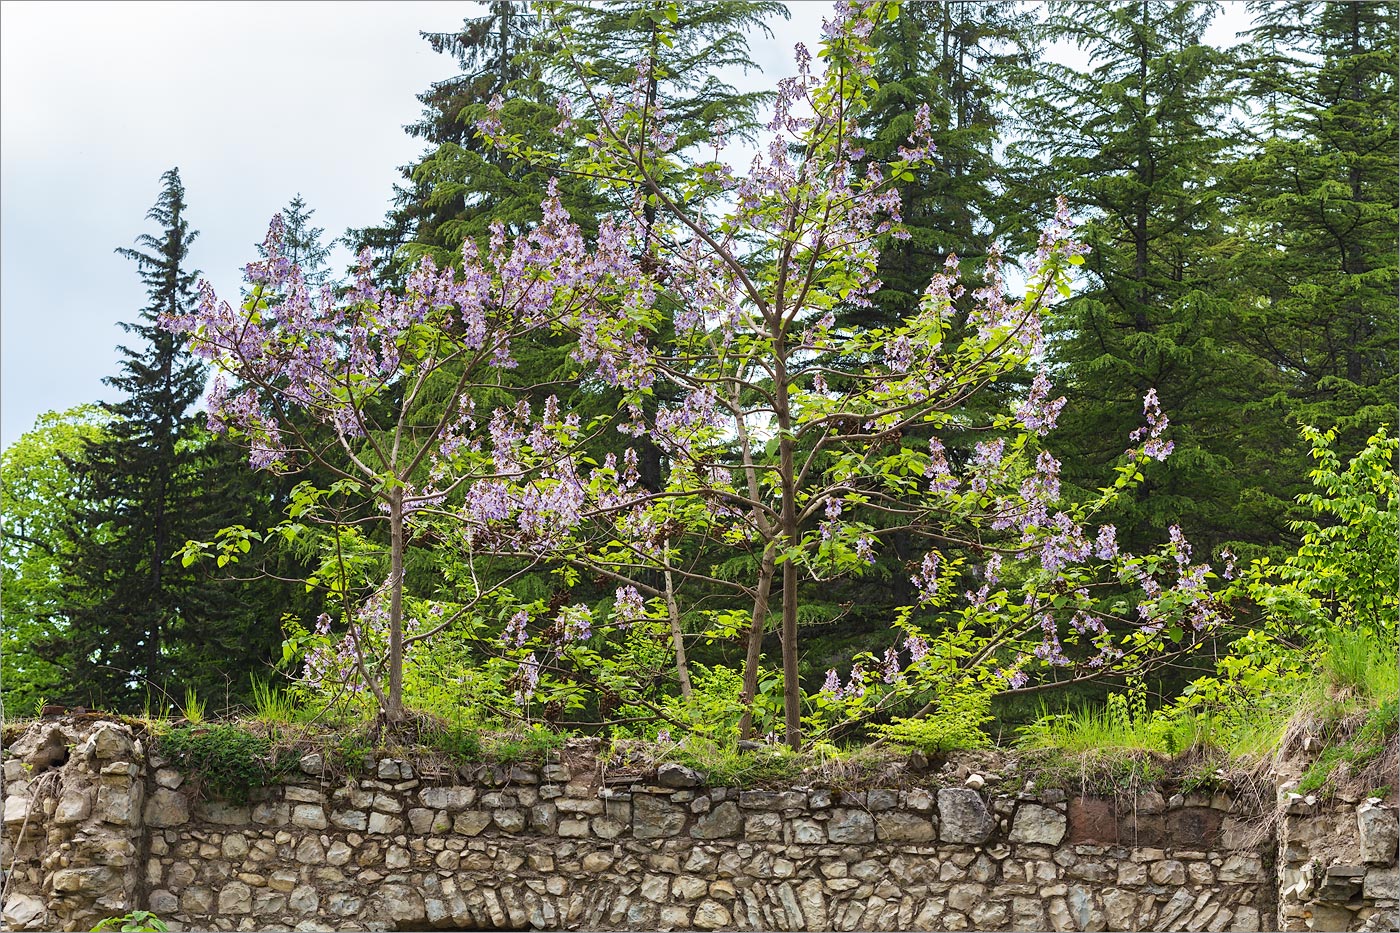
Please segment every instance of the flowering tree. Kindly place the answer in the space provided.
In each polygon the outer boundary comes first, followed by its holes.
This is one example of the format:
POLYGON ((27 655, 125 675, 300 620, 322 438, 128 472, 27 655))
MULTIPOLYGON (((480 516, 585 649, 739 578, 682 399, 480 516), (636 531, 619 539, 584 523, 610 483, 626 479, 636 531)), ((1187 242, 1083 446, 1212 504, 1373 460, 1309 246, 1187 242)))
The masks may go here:
MULTIPOLYGON (((736 705, 751 713, 760 679, 762 640, 771 602, 779 605, 785 740, 802 744, 805 713, 817 728, 902 713, 904 725, 962 717, 975 732, 991 694, 1053 681, 1061 669, 1086 678, 1188 650, 1217 623, 1203 565, 1176 531, 1160 555, 1120 554, 1112 526, 1092 527, 1092 512, 1140 478, 1139 468, 1171 451, 1154 394, 1114 482, 1097 502, 1071 506, 1060 501, 1057 460, 1039 444, 1061 408, 1044 373, 1009 411, 978 416, 967 399, 1040 357, 1042 311, 1067 293, 1079 255, 1062 208, 1027 266, 1024 296, 1012 297, 993 254, 967 322, 951 311, 960 290, 956 258, 933 279, 915 314, 892 329, 837 328, 836 309, 870 300, 881 238, 900 235, 896 181, 931 158, 929 109, 919 108, 912 137, 891 162, 872 162, 855 143, 870 86, 870 31, 895 4, 841 4, 826 29, 820 74, 799 45, 797 75, 781 82, 767 146, 742 176, 722 162, 723 127, 707 157, 679 151, 666 115, 647 92, 653 65, 641 62, 631 88, 589 89, 586 115, 561 102, 559 127, 580 139, 565 158, 533 149, 494 117, 480 127, 502 149, 631 195, 625 216, 604 221, 591 248, 551 195, 540 226, 509 245, 499 225, 484 256, 467 244, 461 274, 423 264, 400 296, 378 289, 363 272, 347 300, 313 299, 270 235, 267 261, 249 266, 253 294, 240 312, 218 303, 207 289, 192 330, 197 348, 243 384, 236 392, 217 386, 210 406, 216 424, 233 423, 252 440, 254 466, 289 469, 314 458, 378 507, 390 530, 388 578, 358 611, 387 627, 387 693, 360 667, 390 717, 401 715, 404 545, 416 523, 433 522, 437 536, 459 554, 516 556, 559 573, 564 591, 551 600, 513 601, 498 650, 523 711, 542 691, 552 704, 580 704, 574 684, 586 676, 634 718, 677 719, 636 681, 658 662, 656 635, 668 630, 681 694, 690 693, 681 614, 706 617, 710 636, 746 635, 746 658, 736 705), (925 544, 910 572, 921 598, 892 621, 903 639, 806 698, 799 679, 799 621, 804 589, 864 573, 895 535, 925 544), (594 461, 589 441, 604 425, 584 425, 551 397, 538 412, 525 401, 477 416, 468 392, 511 363, 510 342, 539 327, 572 335, 579 379, 621 394, 614 427, 661 450, 667 470, 658 488, 640 482, 635 448, 594 461), (583 572, 617 587, 606 618, 567 595, 583 572), (971 460, 957 463, 939 438, 952 430, 984 434, 971 460), (715 567, 717 548, 743 551, 748 577, 715 567), (423 398, 434 391, 448 402, 425 420, 423 398), (328 428, 333 443, 319 446, 303 424, 328 428)), ((511 582, 500 578, 472 583, 466 601, 409 637, 422 640, 511 582)))
POLYGON ((294 471, 314 461, 338 479, 332 490, 302 490, 293 518, 311 518, 331 494, 358 496, 365 508, 336 521, 335 567, 347 569, 342 526, 384 522, 389 543, 387 576, 368 596, 356 599, 345 579, 332 588, 346 617, 351 655, 361 682, 370 686, 389 720, 401 718, 404 645, 428 638, 468 612, 510 578, 485 581, 468 574, 465 603, 448 616, 432 611, 416 633, 405 636, 404 556, 409 538, 468 475, 491 474, 497 465, 480 448, 471 389, 494 383, 500 371, 513 367, 512 342, 577 315, 622 264, 616 239, 606 237, 590 251, 551 195, 542 225, 511 242, 498 224, 484 256, 467 243, 462 273, 423 261, 398 295, 373 283, 365 255, 355 284, 342 299, 327 285, 313 294, 300 269, 285 257, 281 216, 274 218, 260 259, 244 269, 251 292, 238 309, 218 299, 207 282, 201 284, 197 314, 163 320, 163 327, 190 334, 191 346, 220 371, 207 402, 213 430, 236 429, 250 444, 250 465, 261 470, 294 471), (365 668, 366 622, 380 622, 388 637, 380 671, 365 668))
MULTIPOLYGON (((1068 666, 1059 628, 1094 646, 1083 676, 1096 676, 1121 661, 1135 664, 1185 637, 1168 623, 1191 614, 1200 632, 1215 621, 1205 584, 1209 566, 1191 563, 1189 546, 1174 533, 1169 556, 1181 573, 1167 590, 1157 580, 1162 558, 1119 554, 1111 525, 1088 531, 1083 520, 1137 478, 1140 465, 1171 450, 1154 396, 1117 481, 1099 502, 1075 509, 1059 503, 1058 462, 1038 445, 1062 406, 1042 373, 1016 409, 977 423, 965 403, 975 392, 1036 360, 1041 350, 1040 316, 1051 298, 1068 294, 1071 268, 1081 262, 1063 205, 1029 265, 1024 297, 1010 297, 994 254, 967 327, 955 326, 951 302, 960 294, 956 258, 933 280, 915 315, 889 330, 836 329, 836 307, 869 301, 881 237, 899 234, 898 194, 890 185, 932 156, 928 108, 919 109, 910 141, 888 164, 869 161, 855 144, 869 86, 869 36, 877 17, 896 11, 890 4, 840 4, 823 41, 821 75, 799 45, 797 76, 781 81, 768 146, 741 177, 721 161, 722 126, 709 159, 676 152, 666 116, 644 92, 652 64, 641 62, 631 88, 589 92, 586 143, 556 170, 578 172, 633 193, 631 214, 621 228, 629 254, 643 257, 623 280, 629 289, 602 300, 573 322, 579 341, 575 356, 592 376, 626 392, 619 428, 659 446, 669 467, 664 489, 639 489, 634 471, 611 462, 585 475, 570 443, 531 453, 523 424, 511 432, 507 454, 521 469, 474 487, 464 518, 498 542, 534 542, 546 523, 552 558, 599 571, 621 582, 618 605, 637 601, 641 571, 659 566, 668 573, 664 592, 651 590, 670 615, 681 668, 673 572, 706 595, 721 587, 752 601, 741 703, 753 704, 770 598, 780 604, 785 736, 795 748, 802 742, 803 693, 799 681, 798 624, 802 583, 862 573, 884 541, 898 533, 925 541, 928 549, 913 574, 924 610, 948 605, 961 567, 942 555, 951 545, 991 554, 979 571, 984 584, 943 627, 934 652, 912 610, 903 616, 906 641, 879 660, 880 680, 902 690, 867 690, 871 673, 859 664, 842 687, 833 672, 816 706, 858 716, 942 683, 991 689, 1023 689, 1031 665, 1068 666), (1126 635, 1109 633, 1122 608, 1096 601, 1090 589, 1105 568, 1144 590, 1138 621, 1126 635), (754 578, 737 582, 703 566, 706 544, 741 548, 753 557, 754 578), (987 432, 971 464, 952 465, 938 434, 951 429, 987 432), (1036 557, 1037 568, 1016 570, 1027 585, 1019 603, 1000 580, 1002 562, 1036 557), (544 492, 569 501, 542 523, 537 505, 544 492)), ((481 130, 522 159, 549 159, 494 119, 481 130)))

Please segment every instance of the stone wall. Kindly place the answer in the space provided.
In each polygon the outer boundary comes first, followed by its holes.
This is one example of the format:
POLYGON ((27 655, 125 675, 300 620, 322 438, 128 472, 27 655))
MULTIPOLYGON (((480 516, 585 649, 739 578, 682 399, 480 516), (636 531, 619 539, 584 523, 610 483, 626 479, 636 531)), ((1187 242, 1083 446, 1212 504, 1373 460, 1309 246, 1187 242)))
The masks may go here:
POLYGON ((1400 870, 1397 866, 1397 850, 1400 846, 1400 827, 1395 806, 1387 806, 1382 799, 1373 797, 1360 802, 1334 801, 1326 804, 1314 796, 1293 793, 1286 784, 1281 793, 1282 812, 1278 833, 1279 929, 1283 931, 1326 930, 1400 931, 1400 870))
MULTIPOLYGON (((1288 884, 1296 865, 1339 856, 1297 848, 1323 832, 1284 826, 1286 860, 1274 871, 1275 839, 1228 797, 1141 792, 1134 800, 1068 796, 1061 790, 1007 794, 982 791, 982 777, 912 776, 906 787, 848 792, 809 786, 776 791, 705 787, 701 775, 673 764, 634 780, 605 776, 582 743, 554 764, 441 771, 386 757, 357 779, 330 779, 316 754, 303 759, 301 773, 275 787, 257 789, 246 806, 199 798, 185 777, 151 756, 125 725, 68 721, 35 724, 6 751, 3 865, 11 867, 2 908, 10 929, 89 929, 97 920, 138 906, 152 910, 177 929, 410 929, 1275 930, 1279 879, 1288 884)), ((1391 929, 1375 925, 1395 912, 1395 807, 1370 801, 1354 844, 1344 857, 1365 868, 1342 910, 1292 909, 1324 888, 1285 895, 1287 929, 1391 929)), ((1339 877, 1322 861, 1312 879, 1339 877)))

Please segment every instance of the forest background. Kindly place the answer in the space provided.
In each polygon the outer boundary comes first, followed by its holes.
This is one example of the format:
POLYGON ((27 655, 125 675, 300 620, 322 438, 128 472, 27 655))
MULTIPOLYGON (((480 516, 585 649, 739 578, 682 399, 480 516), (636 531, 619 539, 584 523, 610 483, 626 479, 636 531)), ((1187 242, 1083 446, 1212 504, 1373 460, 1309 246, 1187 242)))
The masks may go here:
MULTIPOLYGON (((924 419, 863 437, 897 449, 868 489, 837 469, 792 497, 810 508, 784 541, 810 558, 727 536, 722 523, 686 510, 656 514, 663 547, 619 561, 608 533, 522 552, 434 523, 397 525, 384 475, 347 476, 321 456, 337 439, 309 419, 296 457, 269 445, 266 419, 212 416, 242 426, 242 443, 209 431, 198 408, 210 374, 182 337, 208 315, 186 257, 194 234, 178 170, 168 172, 132 259, 150 293, 110 384, 116 400, 46 416, 4 452, 4 699, 11 716, 53 701, 129 712, 206 707, 397 713, 386 694, 396 676, 403 705, 471 729, 572 728, 654 736, 689 731, 723 742, 751 734, 835 741, 880 734, 933 748, 1110 726, 1171 750, 1200 741, 1205 721, 1238 739, 1261 709, 1283 723, 1320 694, 1337 706, 1339 682, 1393 737, 1395 628, 1396 214, 1395 3, 1250 3, 1247 42, 1224 49, 1203 42, 1213 3, 906 3, 826 51, 870 60, 859 91, 838 83, 832 99, 859 101, 861 154, 839 163, 891 164, 907 239, 872 225, 878 287, 856 270, 826 310, 847 351, 827 367, 837 385, 878 360, 885 384, 922 313, 924 297, 956 253, 966 291, 947 290, 938 340, 972 339, 1004 250, 1007 300, 1030 310, 1038 274, 1061 292, 1044 311, 1044 335, 924 419), (925 508, 909 529, 852 515, 900 472, 992 495, 925 508), (1076 519, 1074 535, 1046 516, 996 528, 997 487, 1076 519), (1043 576, 1053 543, 1071 550, 1086 577, 1043 576), (1076 225, 1037 257, 1059 196, 1076 225), (1046 61, 1052 43, 1077 44, 1083 68, 1046 61), (757 598, 806 559, 781 599, 757 598), (393 647, 391 610, 417 629, 393 647), (900 149, 922 133, 921 155, 900 149)), ((577 141, 608 135, 557 102, 638 93, 637 61, 649 58, 640 127, 660 103, 671 123, 664 150, 694 163, 723 123, 730 135, 764 141, 772 95, 736 92, 713 75, 748 62, 748 36, 782 25, 777 3, 551 5, 492 3, 456 33, 424 35, 460 72, 421 94, 423 157, 404 168, 386 219, 345 234, 369 259, 368 277, 336 273, 312 207, 295 198, 251 269, 244 313, 273 319, 299 286, 271 271, 284 256, 335 301, 411 302, 425 288, 413 272, 424 256, 448 271, 500 241, 546 224, 551 174, 581 241, 595 245, 616 217, 633 225, 629 257, 645 277, 652 243, 682 244, 665 199, 628 194, 653 178, 703 204, 696 181, 623 133, 579 163, 577 141)), ((551 394, 587 429, 549 442, 596 468, 627 453, 615 429, 632 402, 651 431, 633 446, 638 489, 714 489, 691 472, 673 426, 697 396, 695 356, 641 396, 580 366, 581 324, 558 310, 520 333, 512 367, 413 409, 393 378, 349 406, 367 417, 446 426, 469 396, 476 411, 541 412, 551 394)), ((526 430, 490 419, 497 471, 521 498, 562 484, 546 463, 500 468, 501 434, 526 430)), ((736 469, 744 455, 732 430, 705 437, 707 464, 736 469)), ((648 326, 656 341, 678 341, 675 309, 648 326)), ((460 485, 431 506, 469 508, 473 485, 460 485)))

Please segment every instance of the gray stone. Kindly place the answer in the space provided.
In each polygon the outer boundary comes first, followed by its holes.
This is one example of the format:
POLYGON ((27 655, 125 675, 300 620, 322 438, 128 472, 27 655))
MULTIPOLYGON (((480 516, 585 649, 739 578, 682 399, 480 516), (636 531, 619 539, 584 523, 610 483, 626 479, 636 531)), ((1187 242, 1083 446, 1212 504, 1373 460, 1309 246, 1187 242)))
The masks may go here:
POLYGON ((369 814, 368 825, 368 832, 376 834, 395 834, 403 830, 403 821, 398 818, 376 811, 369 814))
POLYGON ((358 915, 363 909, 363 898, 341 892, 333 892, 328 896, 327 905, 330 912, 336 915, 344 917, 358 915))
POLYGON ((1368 870, 1363 883, 1362 893, 1365 898, 1375 900, 1386 899, 1393 900, 1400 899, 1400 870, 1395 867, 1385 868, 1373 867, 1368 870))
POLYGON ((313 836, 307 836, 300 841, 295 850, 295 857, 297 861, 306 864, 322 864, 325 859, 325 851, 317 837, 313 836))
POLYGON ((526 818, 524 812, 518 809, 503 809, 493 811, 493 819, 496 825, 503 831, 513 833, 521 832, 526 827, 526 818))
POLYGON ((160 768, 155 773, 155 781, 158 786, 173 790, 177 789, 184 783, 184 775, 175 769, 165 768, 160 768))
POLYGON ((310 829, 324 829, 329 826, 324 809, 320 805, 312 804, 298 804, 292 810, 290 821, 294 825, 310 829))
POLYGON ((851 809, 835 809, 827 825, 828 837, 832 843, 868 843, 875 841, 875 829, 873 817, 863 810, 851 809))
MULTIPOLYGON (((337 839, 332 841, 326 853, 326 863, 332 866, 341 866, 347 864, 354 853, 353 849, 342 840, 337 839)), ((290 890, 289 886, 286 890, 290 890)))
POLYGON ((673 762, 661 764, 657 772, 657 783, 664 787, 677 788, 692 788, 702 786, 705 778, 698 771, 673 762))
MULTIPOLYGON (((639 793, 633 800, 633 835, 639 839, 661 838, 678 835, 684 827, 686 815, 684 810, 656 796, 639 793)), ((595 820, 595 830, 599 821, 595 820)))
POLYGON ((322 773, 324 769, 324 758, 319 752, 312 752, 302 757, 299 762, 299 767, 302 772, 309 775, 318 775, 322 773))
POLYGON ((1250 882, 1262 880, 1263 876, 1263 867, 1260 858, 1255 855, 1236 854, 1226 858, 1219 871, 1218 877, 1221 882, 1250 882))
POLYGON ((791 821, 792 833, 792 842, 801 845, 822 845, 828 841, 825 829, 822 823, 812 819, 798 818, 791 821))
POLYGON ((1067 824, 1065 815, 1058 810, 1032 803, 1022 803, 1017 811, 1008 838, 1013 843, 1042 844, 1056 846, 1062 841, 1066 832, 1067 824))
POLYGON ((453 832, 457 834, 472 837, 479 835, 491 822, 490 814, 479 811, 467 811, 457 815, 453 823, 453 832))
POLYGON ((240 881, 234 881, 224 886, 220 891, 218 897, 218 911, 223 914, 246 914, 252 911, 252 901, 251 890, 248 885, 240 881))
POLYGON ((26 894, 16 892, 10 894, 4 903, 3 918, 8 929, 18 930, 40 926, 48 912, 44 901, 39 898, 26 894))
POLYGON ((368 824, 368 816, 364 811, 358 810, 338 811, 332 811, 330 818, 331 823, 340 828, 359 831, 366 831, 368 824))
POLYGON ((1095 903, 1092 893, 1083 887, 1073 886, 1067 891, 1067 903, 1078 930, 1091 932, 1104 930, 1106 926, 1104 916, 1095 903))
POLYGON ((123 782, 122 785, 104 783, 99 785, 96 803, 95 816, 102 821, 118 825, 129 825, 135 820, 139 811, 143 790, 142 785, 123 782))
POLYGON ((868 792, 866 805, 868 809, 872 811, 892 809, 898 805, 898 792, 888 789, 873 789, 868 792))
POLYGON ((898 810, 878 813, 875 817, 876 837, 881 842, 913 843, 930 842, 936 837, 934 824, 929 817, 898 810))
POLYGON ((431 832, 434 819, 434 811, 423 808, 413 808, 408 811, 407 817, 413 833, 420 835, 425 835, 431 832))
POLYGON ((754 790, 740 792, 739 805, 746 809, 774 811, 797 808, 805 808, 807 804, 807 798, 805 794, 795 791, 775 792, 754 790))
POLYGON ((967 911, 986 900, 986 889, 984 885, 969 883, 953 884, 947 896, 948 905, 960 911, 967 911))
POLYGON ((384 884, 379 891, 389 916, 400 925, 420 923, 426 919, 426 908, 420 893, 412 887, 401 885, 384 884))
POLYGON ((716 839, 732 837, 738 834, 742 826, 742 819, 738 806, 732 801, 726 801, 721 803, 708 813, 700 816, 689 834, 696 839, 716 839))
POLYGON ((1397 809, 1368 800, 1356 810, 1360 841, 1360 855, 1363 862, 1386 865, 1395 865, 1397 858, 1397 848, 1400 844, 1400 826, 1397 809))
POLYGON ((977 930, 995 930, 1004 929, 1009 918, 1009 907, 1005 902, 994 900, 985 900, 972 907, 968 914, 977 930))
POLYGON ((590 824, 593 834, 603 839, 610 840, 619 837, 627 828, 627 824, 615 819, 604 817, 597 817, 592 820, 590 824))
POLYGON ((373 810, 385 813, 393 814, 397 814, 402 812, 404 808, 402 802, 397 798, 388 794, 380 793, 375 795, 372 805, 373 810))
POLYGON ((260 916, 277 915, 283 914, 287 905, 287 898, 284 894, 272 893, 261 891, 257 891, 254 896, 253 913, 260 916))
POLYGON ((1137 907, 1137 897, 1133 893, 1117 889, 1108 889, 1103 893, 1104 914, 1109 928, 1115 930, 1124 930, 1131 929, 1132 919, 1137 907))
POLYGON ((1163 860, 1149 864, 1149 875, 1154 883, 1174 887, 1180 887, 1186 883, 1187 877, 1184 864, 1177 860, 1163 860))
MULTIPOLYGON (((76 823, 88 818, 91 814, 93 797, 92 790, 84 788, 73 788, 65 791, 59 799, 53 818, 54 822, 60 824, 76 823)), ((149 814, 149 803, 146 810, 149 814)))
POLYGON ((1234 921, 1230 928, 1233 933, 1257 933, 1260 929, 1260 917, 1257 909, 1251 906, 1244 906, 1236 909, 1233 917, 1234 921))
POLYGON ((29 813, 31 801, 29 797, 18 794, 11 794, 5 798, 4 805, 3 822, 7 824, 19 824, 24 822, 29 813))
POLYGON ((749 813, 745 819, 744 837, 751 841, 780 841, 782 837, 783 820, 780 814, 767 812, 749 813))
POLYGON ((224 837, 222 848, 222 856, 233 861, 240 861, 249 853, 249 846, 247 841, 241 834, 231 833, 224 837))
POLYGON ((988 811, 980 794, 968 788, 942 788, 938 790, 939 837, 942 842, 973 844, 982 844, 989 838, 995 827, 995 819, 988 811))
POLYGON ((696 910, 692 923, 696 928, 706 930, 713 930, 728 926, 732 921, 732 917, 728 909, 716 900, 708 898, 700 903, 696 910))
POLYGON ((263 801, 253 805, 251 813, 251 821, 256 824, 275 826, 285 826, 290 820, 290 806, 285 803, 278 803, 270 801, 263 801))
POLYGON ((161 916, 167 916, 179 910, 179 898, 173 893, 164 889, 156 889, 151 891, 148 897, 147 905, 151 912, 161 916))
POLYGON ((419 796, 424 806, 434 809, 443 809, 455 811, 464 809, 472 804, 475 798, 475 789, 459 786, 440 786, 426 788, 420 791, 419 796))
POLYGON ((191 915, 207 915, 213 911, 213 894, 208 888, 200 887, 190 887, 181 893, 180 900, 180 906, 181 912, 191 915))
POLYGON ((125 760, 130 758, 134 750, 132 739, 124 730, 112 724, 102 722, 91 735, 85 744, 83 751, 86 757, 95 757, 100 760, 125 760))

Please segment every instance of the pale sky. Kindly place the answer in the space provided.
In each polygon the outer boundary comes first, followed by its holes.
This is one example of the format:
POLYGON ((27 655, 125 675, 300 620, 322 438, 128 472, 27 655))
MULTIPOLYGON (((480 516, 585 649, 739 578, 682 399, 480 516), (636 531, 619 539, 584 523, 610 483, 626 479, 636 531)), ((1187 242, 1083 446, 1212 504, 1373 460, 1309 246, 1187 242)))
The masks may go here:
MULTIPOLYGON (((200 233, 191 257, 222 296, 237 297, 241 266, 252 258, 270 217, 300 191, 329 238, 382 219, 399 166, 416 159, 424 145, 401 130, 422 112, 415 95, 456 71, 452 59, 433 53, 418 31, 453 31, 478 5, 458 2, 46 2, 7 0, 0 4, 0 446, 8 446, 44 412, 117 396, 100 378, 117 373, 115 346, 125 338, 116 323, 135 320, 147 298, 134 264, 113 253, 142 233, 158 233, 144 216, 159 194, 159 175, 177 165, 186 189, 189 221, 200 233)), ((729 80, 742 87, 769 86, 791 71, 791 45, 802 40, 814 49, 827 2, 798 2, 789 23, 774 22, 775 40, 754 39, 753 56, 765 74, 729 80)))

